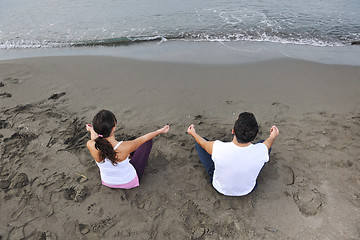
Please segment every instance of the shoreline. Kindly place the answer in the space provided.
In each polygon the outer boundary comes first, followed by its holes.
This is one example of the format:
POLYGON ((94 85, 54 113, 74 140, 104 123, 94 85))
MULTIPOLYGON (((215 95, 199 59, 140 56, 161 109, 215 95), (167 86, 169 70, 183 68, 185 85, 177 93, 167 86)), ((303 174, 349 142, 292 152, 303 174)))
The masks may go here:
POLYGON ((246 41, 230 42, 206 42, 176 41, 167 41, 163 42, 154 42, 133 44, 129 46, 107 47, 85 47, 51 48, 27 49, 0 49, 0 60, 6 60, 37 57, 52 56, 101 56, 118 57, 149 61, 202 64, 239 64, 263 61, 282 58, 315 62, 326 64, 360 66, 360 61, 358 57, 360 53, 360 47, 353 45, 337 47, 324 47, 305 45, 299 45, 287 43, 255 42, 246 41))

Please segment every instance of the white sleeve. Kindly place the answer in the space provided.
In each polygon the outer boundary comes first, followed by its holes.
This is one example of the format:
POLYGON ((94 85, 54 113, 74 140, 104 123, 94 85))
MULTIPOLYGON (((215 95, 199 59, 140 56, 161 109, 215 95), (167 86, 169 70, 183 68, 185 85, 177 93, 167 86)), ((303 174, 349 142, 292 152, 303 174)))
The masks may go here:
POLYGON ((262 150, 264 158, 264 161, 267 162, 269 161, 269 151, 267 147, 264 143, 262 143, 258 144, 262 146, 262 150))
POLYGON ((220 151, 221 153, 220 149, 221 147, 219 146, 223 143, 221 141, 217 140, 215 140, 213 146, 212 155, 212 159, 214 162, 221 156, 220 151))

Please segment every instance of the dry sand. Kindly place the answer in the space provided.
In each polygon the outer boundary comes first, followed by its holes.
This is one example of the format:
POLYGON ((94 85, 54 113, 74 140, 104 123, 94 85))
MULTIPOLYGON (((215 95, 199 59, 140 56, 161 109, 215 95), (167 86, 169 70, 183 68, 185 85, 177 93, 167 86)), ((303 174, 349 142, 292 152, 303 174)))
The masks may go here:
POLYGON ((327 65, 296 60, 282 59, 247 64, 227 65, 168 63, 133 60, 111 57, 67 56, 0 61, 0 157, 0 239, 360 239, 360 67, 327 65), (258 139, 266 139, 270 126, 276 123, 281 133, 273 147, 269 163, 265 165, 258 179, 258 188, 247 197, 228 197, 220 195, 211 186, 194 149, 194 141, 185 132, 189 124, 195 123, 198 133, 210 139, 231 140, 231 129, 237 114, 243 111, 252 111, 256 116, 261 128, 258 139), (102 186, 96 164, 84 146, 89 137, 85 126, 100 109, 113 110, 121 124, 116 133, 119 140, 138 136, 168 123, 172 126, 169 133, 156 138, 147 168, 139 187, 131 190, 112 189, 102 186))

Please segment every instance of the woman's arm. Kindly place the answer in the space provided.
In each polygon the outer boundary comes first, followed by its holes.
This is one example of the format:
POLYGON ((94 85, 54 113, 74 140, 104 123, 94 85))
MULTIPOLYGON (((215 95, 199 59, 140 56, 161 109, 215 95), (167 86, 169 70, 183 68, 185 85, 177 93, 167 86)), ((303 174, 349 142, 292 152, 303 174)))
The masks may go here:
POLYGON ((88 132, 89 131, 91 135, 90 138, 91 140, 95 140, 98 136, 98 135, 94 130, 92 125, 88 124, 86 124, 86 128, 88 132))
POLYGON ((95 140, 98 136, 98 135, 94 130, 92 125, 88 124, 86 124, 86 130, 90 132, 90 139, 87 143, 87 147, 93 158, 98 162, 100 162, 101 161, 99 157, 99 149, 98 151, 95 147, 95 140))
POLYGON ((95 141, 93 140, 89 140, 87 143, 87 147, 90 153, 94 159, 98 162, 100 162, 101 161, 99 157, 99 149, 98 151, 95 147, 95 141))
POLYGON ((126 149, 126 152, 129 154, 134 151, 140 146, 144 143, 152 139, 158 135, 161 134, 167 133, 169 130, 169 125, 165 125, 164 127, 152 132, 146 134, 131 141, 126 141, 122 143, 122 149, 126 149))

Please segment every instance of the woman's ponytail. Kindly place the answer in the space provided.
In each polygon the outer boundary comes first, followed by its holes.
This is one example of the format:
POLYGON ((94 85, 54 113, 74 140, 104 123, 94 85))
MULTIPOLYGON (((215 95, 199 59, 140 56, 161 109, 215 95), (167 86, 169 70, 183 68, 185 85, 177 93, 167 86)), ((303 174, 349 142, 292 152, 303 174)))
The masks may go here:
POLYGON ((105 158, 109 159, 112 163, 114 165, 118 164, 117 163, 116 153, 112 146, 110 142, 105 139, 105 138, 110 136, 111 133, 117 122, 115 115, 110 111, 106 110, 103 110, 96 114, 93 120, 93 123, 94 131, 99 134, 99 136, 95 141, 95 148, 99 150, 100 152, 100 158, 104 163, 105 158))
POLYGON ((95 141, 95 148, 99 150, 100 152, 99 157, 103 163, 105 159, 105 158, 109 159, 115 167, 117 163, 116 153, 113 148, 109 141, 108 141, 102 137, 98 137, 95 141))

